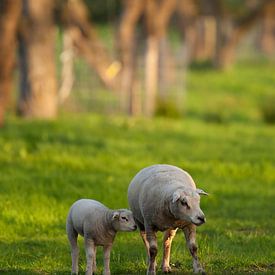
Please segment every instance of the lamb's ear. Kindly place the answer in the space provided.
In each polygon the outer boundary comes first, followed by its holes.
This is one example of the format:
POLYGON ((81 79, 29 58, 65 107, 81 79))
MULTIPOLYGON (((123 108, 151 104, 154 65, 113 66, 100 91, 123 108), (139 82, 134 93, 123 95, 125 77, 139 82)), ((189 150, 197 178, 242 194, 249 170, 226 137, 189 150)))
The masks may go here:
POLYGON ((196 189, 196 192, 200 195, 207 195, 208 197, 209 194, 201 189, 196 189))
POLYGON ((115 220, 119 218, 119 212, 117 211, 115 211, 112 216, 112 220, 115 220))
POLYGON ((175 191, 173 194, 172 202, 174 203, 180 199, 181 195, 179 191, 175 191))

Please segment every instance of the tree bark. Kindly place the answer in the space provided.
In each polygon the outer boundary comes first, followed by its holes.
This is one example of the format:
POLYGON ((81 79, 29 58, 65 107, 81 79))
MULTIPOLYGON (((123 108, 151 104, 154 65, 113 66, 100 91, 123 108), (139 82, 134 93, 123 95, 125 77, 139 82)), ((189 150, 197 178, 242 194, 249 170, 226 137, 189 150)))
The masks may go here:
POLYGON ((265 10, 261 23, 261 30, 258 44, 261 51, 267 55, 271 55, 275 53, 275 4, 269 8, 265 10))
POLYGON ((180 17, 179 26, 184 42, 183 45, 184 60, 183 61, 186 67, 191 61, 196 53, 196 47, 198 39, 198 24, 199 12, 198 7, 196 2, 192 0, 180 0, 179 4, 177 12, 178 12, 180 17))
POLYGON ((122 65, 121 84, 121 93, 120 97, 122 110, 132 115, 140 114, 141 110, 141 100, 137 90, 136 65, 137 67, 136 49, 136 45, 135 32, 137 23, 141 16, 144 11, 145 5, 145 0, 123 0, 124 11, 119 28, 119 35, 118 39, 119 49, 122 65))
POLYGON ((69 96, 71 92, 73 85, 75 77, 74 74, 74 52, 73 41, 71 35, 65 30, 63 34, 63 50, 60 57, 62 63, 61 76, 61 85, 58 92, 59 104, 62 104, 69 96))
POLYGON ((20 94, 18 106, 18 110, 19 114, 25 117, 40 118, 54 118, 57 114, 57 105, 58 101, 57 94, 56 69, 55 64, 55 36, 56 32, 54 18, 55 0, 23 0, 23 18, 21 24, 21 28, 19 40, 20 70, 21 77, 20 90, 20 94))
POLYGON ((267 0, 260 2, 260 4, 246 16, 238 20, 232 24, 232 29, 228 31, 228 17, 226 17, 221 13, 217 14, 217 46, 215 62, 215 66, 219 69, 226 69, 231 67, 235 60, 236 48, 240 41, 244 36, 255 24, 259 19, 263 17, 265 11, 274 5, 275 0, 267 0))
POLYGON ((106 50, 98 37, 95 29, 88 19, 88 15, 86 6, 82 0, 66 0, 63 9, 63 23, 67 29, 67 32, 71 35, 76 51, 85 59, 92 69, 94 69, 97 74, 105 86, 111 89, 118 90, 118 79, 121 67, 120 62, 112 59, 108 54, 106 50))
POLYGON ((151 116, 155 113, 155 109, 159 78, 159 63, 160 43, 161 39, 165 36, 167 29, 168 24, 171 16, 175 10, 177 4, 177 0, 160 0, 162 1, 154 0, 146 0, 146 8, 145 13, 146 17, 147 37, 147 47, 145 59, 145 113, 147 116, 151 116))
POLYGON ((0 3, 0 60, 0 128, 4 122, 4 115, 5 111, 10 95, 12 87, 12 74, 15 63, 16 34, 17 32, 18 23, 21 11, 21 0, 12 0, 14 1, 6 0, 2 0, 0 3))

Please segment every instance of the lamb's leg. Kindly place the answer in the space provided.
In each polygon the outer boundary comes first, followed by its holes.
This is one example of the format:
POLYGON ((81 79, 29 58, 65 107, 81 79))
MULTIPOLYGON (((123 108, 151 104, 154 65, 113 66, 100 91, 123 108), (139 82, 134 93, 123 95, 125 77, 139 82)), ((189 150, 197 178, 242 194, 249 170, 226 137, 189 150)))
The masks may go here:
POLYGON ((85 234, 84 239, 85 248, 86 256, 86 262, 87 260, 86 269, 86 275, 92 275, 93 273, 93 262, 95 257, 94 250, 95 244, 94 246, 94 241, 87 236, 85 234))
POLYGON ((96 245, 94 245, 94 250, 93 265, 93 273, 95 273, 97 269, 96 260, 96 245))
POLYGON ((110 272, 110 256, 112 245, 112 244, 110 245, 105 245, 103 249, 104 249, 104 275, 108 275, 112 274, 110 272))
POLYGON ((176 234, 177 229, 173 230, 172 229, 170 230, 165 231, 163 241, 163 257, 162 266, 162 270, 164 273, 168 273, 171 272, 170 261, 170 253, 172 241, 174 237, 176 234))
POLYGON ((72 274, 78 274, 78 267, 79 249, 77 244, 77 240, 78 234, 74 229, 71 223, 69 222, 67 222, 66 228, 68 240, 69 240, 71 248, 72 269, 72 274))
POLYGON ((191 254, 193 258, 193 269, 194 273, 199 273, 206 274, 199 261, 197 254, 196 235, 196 226, 192 224, 183 228, 184 234, 186 239, 187 245, 191 254))
POLYGON ((157 249, 157 245, 156 232, 149 226, 145 226, 145 228, 146 238, 149 244, 149 263, 147 273, 147 275, 155 275, 156 273, 156 261, 157 249))

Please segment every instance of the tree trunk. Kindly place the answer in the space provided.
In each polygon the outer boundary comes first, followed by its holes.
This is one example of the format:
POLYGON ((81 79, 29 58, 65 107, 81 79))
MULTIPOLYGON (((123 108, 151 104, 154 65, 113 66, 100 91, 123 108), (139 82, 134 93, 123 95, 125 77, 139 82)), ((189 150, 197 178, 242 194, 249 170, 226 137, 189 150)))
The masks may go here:
POLYGON ((88 19, 88 15, 86 6, 82 0, 68 0, 64 2, 63 11, 63 22, 68 32, 71 36, 76 50, 95 71, 105 86, 111 89, 118 90, 118 77, 120 72, 121 66, 120 62, 113 60, 108 54, 106 50, 98 37, 95 29, 88 19))
POLYGON ((217 49, 216 53, 215 64, 218 69, 226 69, 231 67, 235 60, 236 48, 240 41, 244 36, 255 24, 259 19, 263 17, 265 11, 273 7, 275 2, 275 0, 267 0, 260 2, 260 4, 246 16, 237 20, 233 27, 233 22, 229 23, 227 18, 221 13, 217 15, 217 49), (231 23, 231 25, 228 29, 228 27, 231 23))
POLYGON ((21 76, 20 93, 18 108, 19 114, 25 117, 42 118, 54 118, 57 114, 57 102, 58 104, 55 59, 55 37, 56 31, 54 21, 54 14, 55 0, 23 0, 23 17, 19 41, 20 69, 21 76))
POLYGON ((59 104, 62 104, 69 96, 71 92, 73 85, 75 77, 74 74, 74 52, 73 41, 71 36, 69 32, 65 30, 63 34, 63 50, 60 57, 62 63, 61 76, 61 85, 58 92, 59 102, 59 104))
POLYGON ((145 2, 144 0, 124 0, 124 11, 120 25, 119 32, 119 38, 118 40, 120 55, 122 63, 121 86, 121 93, 120 97, 121 103, 121 109, 127 112, 132 115, 138 115, 141 111, 141 100, 137 90, 136 65, 137 67, 136 49, 135 32, 136 26, 144 10, 145 2))
POLYGON ((198 33, 198 27, 197 29, 199 14, 198 8, 194 0, 182 0, 179 2, 179 6, 177 12, 178 12, 180 17, 179 26, 183 41, 182 52, 182 56, 184 59, 183 61, 185 66, 188 66, 189 64, 192 60, 195 54, 195 48, 197 43, 198 33))
POLYGON ((145 109, 145 113, 147 116, 151 116, 154 114, 157 94, 158 84, 158 75, 159 53, 159 42, 158 38, 154 36, 151 36, 147 38, 147 47, 145 61, 145 82, 146 92, 145 109))
POLYGON ((262 19, 261 26, 261 31, 259 39, 259 47, 263 52, 264 53, 268 55, 271 55, 275 53, 275 5, 273 5, 273 6, 266 10, 262 19))
POLYGON ((206 60, 210 60, 213 58, 215 50, 215 44, 216 38, 215 34, 216 28, 215 22, 216 23, 215 19, 211 16, 201 16, 196 25, 196 38, 194 48, 194 54, 193 58, 196 60, 202 61, 206 60))
POLYGON ((14 1, 6 0, 2 0, 0 3, 0 59, 0 128, 4 121, 4 114, 9 98, 11 92, 12 84, 12 73, 15 62, 15 57, 16 37, 18 22, 20 16, 21 10, 21 0, 12 0, 14 1))
POLYGON ((171 16, 175 10, 177 4, 177 0, 170 0, 168 1, 164 0, 160 1, 156 0, 146 0, 146 11, 147 41, 147 47, 145 61, 145 74, 146 72, 145 81, 145 115, 150 116, 154 115, 159 81, 159 64, 160 42, 162 38, 166 36, 167 27, 171 16))

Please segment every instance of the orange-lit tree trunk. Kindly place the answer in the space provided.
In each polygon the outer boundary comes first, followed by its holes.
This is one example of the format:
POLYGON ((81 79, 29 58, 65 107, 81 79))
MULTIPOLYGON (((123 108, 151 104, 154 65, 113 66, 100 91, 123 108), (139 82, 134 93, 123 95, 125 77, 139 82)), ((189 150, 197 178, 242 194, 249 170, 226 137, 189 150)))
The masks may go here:
POLYGON ((121 21, 119 29, 119 34, 118 41, 119 51, 122 64, 121 85, 121 93, 120 97, 122 110, 134 115, 141 113, 141 100, 137 90, 136 65, 137 67, 136 48, 136 40, 135 38, 136 26, 141 16, 144 11, 145 5, 145 0, 124 0, 123 2, 124 10, 121 21))
POLYGON ((23 0, 23 18, 21 24, 21 28, 19 42, 20 70, 21 77, 20 90, 20 95, 18 105, 19 114, 25 117, 44 118, 54 118, 57 114, 57 87, 55 61, 55 37, 56 31, 54 19, 55 0, 23 0))
POLYGON ((259 40, 259 46, 262 51, 267 55, 271 55, 275 53, 275 4, 269 7, 271 8, 266 9, 263 16, 261 23, 261 30, 259 40))
POLYGON ((199 13, 198 6, 196 2, 192 0, 181 0, 178 7, 177 11, 179 14, 180 19, 179 23, 179 27, 184 41, 184 45, 183 49, 184 53, 184 58, 183 62, 187 65, 193 58, 196 54, 196 46, 198 43, 198 23, 199 13))
POLYGON ((146 6, 145 13, 146 17, 147 37, 147 47, 145 59, 145 114, 149 116, 153 115, 155 111, 157 94, 159 79, 159 65, 160 43, 161 39, 165 37, 167 29, 168 24, 171 16, 175 10, 177 4, 177 0, 160 0, 162 1, 154 0, 146 0, 146 6))
POLYGON ((4 121, 4 114, 11 90, 12 86, 12 73, 15 61, 15 57, 16 37, 18 22, 20 16, 21 10, 21 0, 12 0, 14 1, 6 0, 1 0, 0 3, 0 59, 0 127, 4 121))

